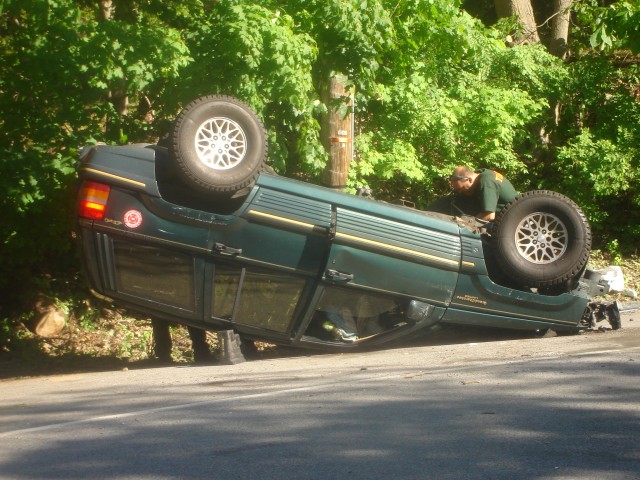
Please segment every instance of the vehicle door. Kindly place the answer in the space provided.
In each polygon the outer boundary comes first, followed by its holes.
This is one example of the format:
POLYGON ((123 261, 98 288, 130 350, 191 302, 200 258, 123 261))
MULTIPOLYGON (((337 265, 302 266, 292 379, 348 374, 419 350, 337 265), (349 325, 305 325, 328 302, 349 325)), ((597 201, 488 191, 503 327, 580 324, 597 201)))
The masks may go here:
POLYGON ((317 306, 306 330, 307 337, 328 341, 345 342, 362 341, 383 334, 389 335, 398 330, 420 328, 438 321, 451 301, 458 276, 461 254, 459 228, 455 223, 411 209, 358 199, 348 204, 334 206, 334 231, 332 244, 322 276, 323 287, 317 306))
POLYGON ((211 252, 205 273, 207 297, 205 321, 213 325, 227 325, 241 333, 283 342, 289 341, 294 334, 298 320, 312 294, 326 260, 330 240, 331 204, 326 201, 315 199, 305 184, 273 176, 261 176, 242 208, 227 220, 221 219, 211 226, 211 252))

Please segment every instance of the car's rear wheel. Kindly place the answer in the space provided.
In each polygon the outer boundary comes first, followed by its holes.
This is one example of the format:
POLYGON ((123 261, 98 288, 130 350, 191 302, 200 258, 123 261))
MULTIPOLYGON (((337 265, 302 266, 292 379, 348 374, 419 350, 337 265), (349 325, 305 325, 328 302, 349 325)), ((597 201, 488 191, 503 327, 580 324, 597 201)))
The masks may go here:
POLYGON ((256 178, 262 169, 268 152, 265 128, 261 121, 249 106, 232 97, 211 95, 199 98, 192 102, 184 108, 174 123, 170 146, 171 152, 179 173, 186 184, 203 192, 231 194, 250 185, 256 178))
POLYGON ((575 203, 565 196, 552 191, 532 191, 520 195, 506 206, 496 217, 493 239, 497 260, 505 274, 521 285, 529 287, 542 288, 569 286, 587 264, 591 247, 591 231, 585 215, 575 203))

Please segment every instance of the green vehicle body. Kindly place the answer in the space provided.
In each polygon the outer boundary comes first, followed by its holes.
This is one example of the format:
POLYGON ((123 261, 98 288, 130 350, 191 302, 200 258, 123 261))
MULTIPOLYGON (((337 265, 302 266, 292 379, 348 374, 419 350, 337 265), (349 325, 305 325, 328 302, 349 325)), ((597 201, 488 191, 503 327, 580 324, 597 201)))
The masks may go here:
POLYGON ((468 220, 379 202, 263 172, 247 194, 229 212, 218 208, 215 197, 201 206, 186 206, 167 198, 159 169, 168 155, 162 147, 137 145, 123 147, 95 146, 79 163, 80 180, 110 185, 103 219, 78 218, 78 238, 88 280, 94 292, 112 299, 118 304, 153 317, 213 330, 232 330, 246 337, 295 346, 328 349, 349 349, 389 342, 445 323, 537 331, 548 329, 575 333, 585 328, 585 315, 591 296, 605 287, 583 277, 569 294, 545 295, 499 285, 490 278, 487 262, 490 248, 468 220))

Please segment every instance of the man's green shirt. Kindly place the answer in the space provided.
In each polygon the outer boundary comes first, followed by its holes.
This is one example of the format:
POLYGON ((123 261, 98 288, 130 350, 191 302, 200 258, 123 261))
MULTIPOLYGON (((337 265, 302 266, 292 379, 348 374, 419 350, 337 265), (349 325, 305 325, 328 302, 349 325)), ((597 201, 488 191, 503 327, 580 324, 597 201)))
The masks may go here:
POLYGON ((499 173, 489 169, 479 169, 474 172, 479 174, 474 183, 471 196, 456 196, 455 204, 467 214, 475 216, 483 212, 498 212, 508 203, 514 199, 518 194, 509 180, 499 173))

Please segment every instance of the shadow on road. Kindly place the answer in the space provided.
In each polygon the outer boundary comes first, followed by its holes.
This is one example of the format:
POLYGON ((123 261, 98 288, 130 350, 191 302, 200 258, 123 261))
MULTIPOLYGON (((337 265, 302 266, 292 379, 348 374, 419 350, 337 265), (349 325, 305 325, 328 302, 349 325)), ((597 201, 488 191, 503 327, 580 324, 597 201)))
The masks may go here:
MULTIPOLYGON (((113 356, 95 356, 70 352, 63 355, 49 355, 33 346, 0 358, 0 379, 43 376, 88 372, 112 371, 126 369, 162 368, 171 365, 199 365, 194 363, 180 362, 165 362, 153 359, 133 361, 113 356)), ((528 331, 501 330, 476 327, 445 325, 423 333, 415 337, 380 347, 372 348, 368 351, 407 347, 487 342, 532 338, 533 333, 528 331)), ((267 345, 259 350, 246 355, 248 361, 299 356, 311 356, 327 352, 319 350, 296 349, 291 347, 267 345)), ((216 365, 215 357, 211 362, 204 363, 204 365, 216 365)))

